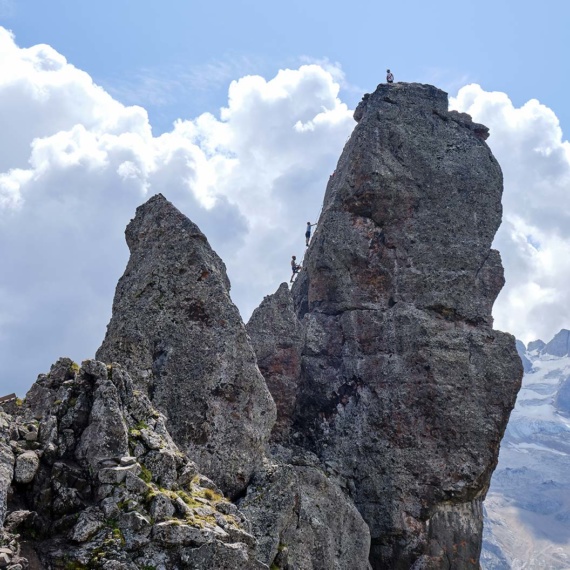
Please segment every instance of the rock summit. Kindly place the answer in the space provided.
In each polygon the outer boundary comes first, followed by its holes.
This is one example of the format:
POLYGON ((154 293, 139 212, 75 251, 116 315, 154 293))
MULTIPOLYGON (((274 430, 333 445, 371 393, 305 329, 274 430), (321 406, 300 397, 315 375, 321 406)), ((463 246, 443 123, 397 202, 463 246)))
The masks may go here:
POLYGON ((283 445, 312 451, 341 487, 346 489, 371 530, 371 564, 376 568, 471 568, 480 556, 483 502, 497 458, 499 446, 520 384, 522 371, 513 336, 492 329, 491 307, 504 282, 500 255, 490 247, 501 220, 502 171, 485 142, 489 131, 463 114, 448 111, 447 94, 431 86, 415 84, 382 85, 360 103, 354 114, 358 123, 327 186, 322 214, 299 276, 288 299, 283 285, 273 297, 266 298, 247 326, 262 363, 267 362, 267 347, 273 344, 289 351, 288 361, 295 366, 260 365, 280 411, 273 439, 283 445))

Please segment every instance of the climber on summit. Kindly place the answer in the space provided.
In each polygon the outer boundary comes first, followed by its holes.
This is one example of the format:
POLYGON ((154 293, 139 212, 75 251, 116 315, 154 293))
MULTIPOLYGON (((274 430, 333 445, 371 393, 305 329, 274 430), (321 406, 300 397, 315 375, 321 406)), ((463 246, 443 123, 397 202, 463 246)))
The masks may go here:
POLYGON ((290 281, 290 283, 292 283, 295 276, 301 269, 301 265, 296 264, 296 257, 297 256, 293 255, 291 261, 292 275, 290 281))
POLYGON ((317 223, 312 224, 309 222, 307 222, 306 233, 305 231, 306 245, 308 248, 309 244, 309 243, 311 235, 311 229, 312 227, 317 225, 317 223))
POLYGON ((387 75, 386 77, 387 83, 392 84, 394 81, 394 77, 390 70, 391 69, 387 69, 387 75))

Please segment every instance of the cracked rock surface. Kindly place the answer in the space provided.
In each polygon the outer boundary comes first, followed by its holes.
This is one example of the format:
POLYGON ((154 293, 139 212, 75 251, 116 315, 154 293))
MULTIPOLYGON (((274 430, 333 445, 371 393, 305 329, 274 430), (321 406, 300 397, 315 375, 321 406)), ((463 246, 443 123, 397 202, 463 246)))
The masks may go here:
POLYGON ((263 362, 269 345, 290 342, 295 369, 271 365, 262 369, 282 416, 276 426, 289 426, 278 434, 281 444, 304 448, 317 455, 341 487, 347 488, 370 530, 372 541, 370 560, 374 568, 472 568, 479 560, 482 524, 481 505, 497 460, 499 445, 520 385, 522 371, 513 336, 492 329, 491 308, 504 282, 500 255, 490 247, 501 220, 502 174, 485 141, 489 131, 466 115, 448 111, 447 94, 431 86, 416 84, 381 85, 361 102, 354 115, 358 123, 329 182, 320 221, 289 299, 283 285, 274 297, 267 297, 247 327, 263 362), (279 306, 295 306, 297 322, 287 313, 278 320, 279 306))
POLYGON ((223 491, 231 496, 241 493, 264 455, 264 447, 275 419, 275 405, 256 364, 256 360, 240 315, 229 295, 230 284, 222 261, 211 248, 201 231, 159 193, 138 208, 136 215, 126 229, 126 238, 131 254, 127 267, 117 286, 111 319, 104 342, 97 353, 97 358, 105 362, 119 362, 129 371, 137 385, 166 416, 168 429, 175 441, 198 465, 201 471, 216 481, 223 491))
POLYGON ((268 464, 263 471, 257 473, 245 499, 240 502, 240 508, 252 523, 252 531, 259 540, 259 558, 272 567, 322 570, 367 570, 370 545, 370 534, 366 524, 354 506, 335 483, 330 481, 319 467, 282 464, 268 464))
POLYGON ((4 547, 0 552, 9 562, 1 567, 19 570, 25 568, 79 570, 97 568, 124 570, 147 568, 170 570, 178 568, 242 568, 253 570, 268 568, 256 558, 257 542, 245 517, 176 445, 166 429, 166 419, 133 383, 128 373, 120 365, 109 365, 93 360, 85 361, 80 368, 69 359, 60 359, 47 375, 40 375, 17 414, 12 417, 1 412, 2 442, 10 451, 0 457, 0 491, 10 485, 14 463, 13 486, 3 507, 9 511, 1 537, 4 547), (38 437, 31 442, 25 435, 35 432, 38 437))

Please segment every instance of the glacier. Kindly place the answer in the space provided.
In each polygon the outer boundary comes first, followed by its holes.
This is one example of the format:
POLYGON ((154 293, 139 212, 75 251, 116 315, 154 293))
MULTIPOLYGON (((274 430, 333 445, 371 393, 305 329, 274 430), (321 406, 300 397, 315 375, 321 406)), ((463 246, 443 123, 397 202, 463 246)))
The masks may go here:
POLYGON ((481 565, 484 570, 510 570, 533 569, 570 570, 570 331, 563 329, 548 343, 535 341, 526 346, 517 340, 517 347, 525 368, 523 382, 502 443, 498 463, 484 505, 485 519, 481 565))

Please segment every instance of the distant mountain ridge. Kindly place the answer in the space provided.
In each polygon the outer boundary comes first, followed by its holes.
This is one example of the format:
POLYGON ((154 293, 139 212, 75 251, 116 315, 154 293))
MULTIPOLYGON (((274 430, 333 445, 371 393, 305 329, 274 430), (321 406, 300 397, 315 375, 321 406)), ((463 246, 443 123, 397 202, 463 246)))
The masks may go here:
POLYGON ((563 329, 557 333, 553 339, 542 348, 539 352, 542 354, 547 354, 561 357, 565 356, 570 355, 570 331, 566 329, 563 329))
POLYGON ((502 443, 497 467, 485 503, 484 541, 481 562, 484 570, 499 570, 544 568, 562 570, 570 568, 570 330, 562 329, 547 343, 537 339, 526 346, 517 340, 517 348, 525 369, 522 385, 502 443))

